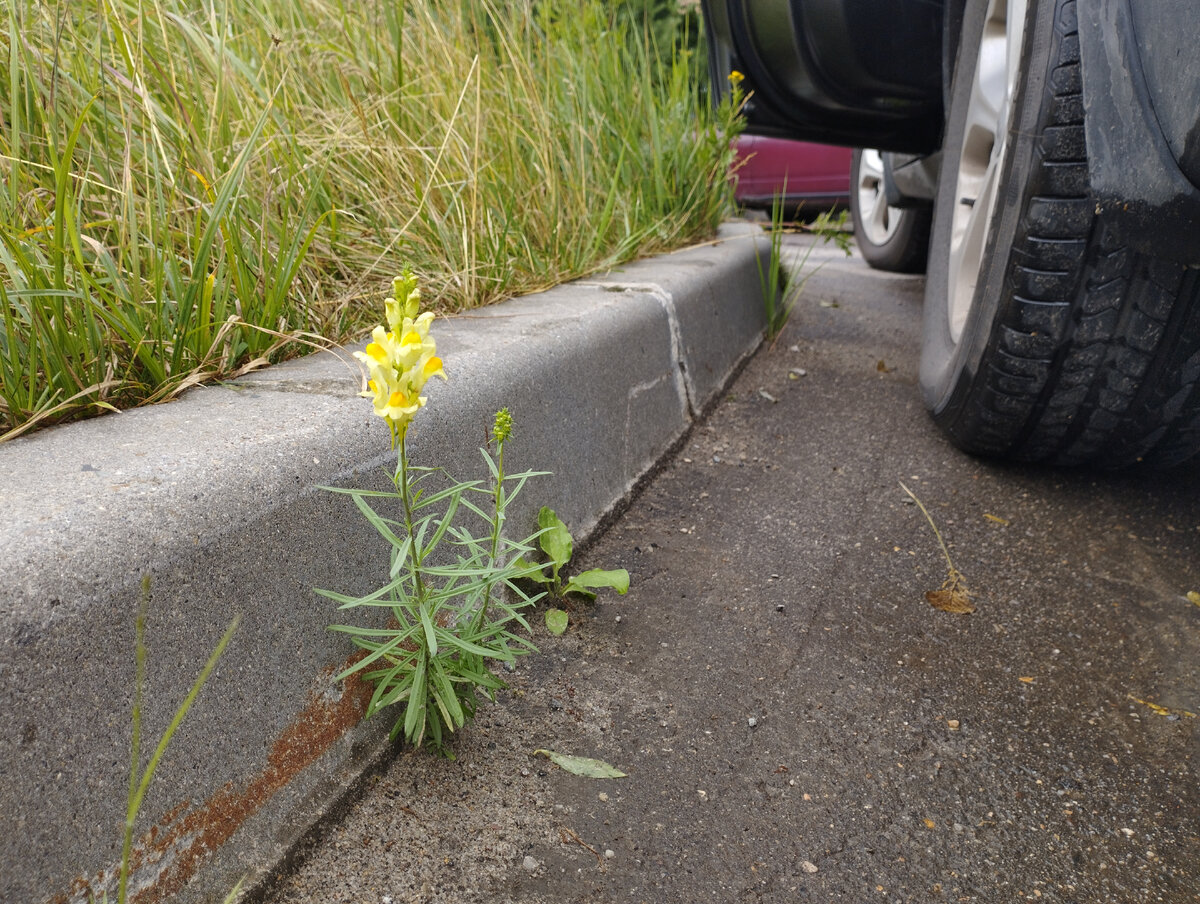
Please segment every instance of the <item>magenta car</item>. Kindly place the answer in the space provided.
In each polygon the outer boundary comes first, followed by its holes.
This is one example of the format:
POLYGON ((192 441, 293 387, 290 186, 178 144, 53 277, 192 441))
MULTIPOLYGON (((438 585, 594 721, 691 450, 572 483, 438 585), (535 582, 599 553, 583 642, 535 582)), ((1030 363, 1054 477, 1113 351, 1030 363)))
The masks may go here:
POLYGON ((736 181, 735 197, 746 206, 770 206, 781 193, 788 209, 802 203, 813 212, 849 201, 851 149, 826 145, 757 136, 742 135, 738 140, 734 177, 736 181))

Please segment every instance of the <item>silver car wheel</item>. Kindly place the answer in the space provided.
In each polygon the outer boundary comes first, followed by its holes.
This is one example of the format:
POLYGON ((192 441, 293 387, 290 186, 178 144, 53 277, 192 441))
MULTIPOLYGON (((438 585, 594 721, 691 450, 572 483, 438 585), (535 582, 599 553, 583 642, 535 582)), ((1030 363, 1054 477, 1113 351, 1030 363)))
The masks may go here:
POLYGON ((883 165, 880 151, 872 149, 862 149, 856 189, 862 228, 868 240, 876 245, 883 245, 895 234, 903 214, 901 210, 887 205, 883 187, 883 165))
POLYGON ((956 189, 950 240, 947 304, 950 334, 955 344, 959 341, 971 307, 983 261, 1007 144, 1007 134, 1022 51, 1027 0, 989 0, 978 59, 973 74, 956 189))

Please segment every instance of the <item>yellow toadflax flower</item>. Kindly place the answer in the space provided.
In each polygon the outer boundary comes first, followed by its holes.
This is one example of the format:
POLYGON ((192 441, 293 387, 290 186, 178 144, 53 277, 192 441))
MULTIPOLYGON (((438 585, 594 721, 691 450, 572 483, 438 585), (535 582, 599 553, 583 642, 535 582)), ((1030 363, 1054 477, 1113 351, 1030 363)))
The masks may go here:
POLYGON ((435 315, 431 312, 419 313, 420 293, 415 275, 406 267, 402 276, 393 281, 393 297, 384 302, 388 329, 377 325, 365 351, 353 353, 369 370, 368 390, 360 395, 372 399, 376 413, 388 422, 395 440, 402 439, 413 416, 427 401, 420 393, 428 379, 434 376, 446 378, 441 360, 436 353, 436 342, 428 332, 435 315))

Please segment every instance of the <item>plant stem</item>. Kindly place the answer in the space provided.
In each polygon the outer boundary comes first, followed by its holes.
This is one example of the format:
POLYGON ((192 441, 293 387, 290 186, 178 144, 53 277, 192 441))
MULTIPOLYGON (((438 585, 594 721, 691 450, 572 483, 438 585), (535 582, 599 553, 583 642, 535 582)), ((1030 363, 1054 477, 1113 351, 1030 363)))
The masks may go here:
POLYGON ((118 881, 117 904, 126 904, 127 888, 134 825, 137 813, 135 804, 139 783, 141 716, 145 679, 146 648, 144 639, 146 619, 150 597, 151 579, 148 573, 143 575, 141 586, 142 592, 135 624, 135 682, 132 715, 131 765, 126 817, 122 845, 122 858, 118 881))
POLYGON ((945 543, 940 532, 926 508, 921 501, 903 482, 899 482, 902 488, 913 500, 923 513, 931 527, 940 546, 948 565, 948 569, 952 576, 958 573, 954 566, 945 543))
POLYGON ((395 481, 402 498, 407 533, 411 541, 410 547, 413 564, 412 571, 414 583, 414 591, 419 607, 424 605, 426 593, 421 571, 422 561, 422 552, 418 547, 417 535, 414 526, 412 503, 410 491, 406 447, 406 431, 400 433, 398 458, 399 468, 395 481))
MULTIPOLYGON (((497 471, 495 491, 490 556, 490 566, 495 570, 504 518, 505 499, 503 490, 504 474, 504 439, 497 439, 497 471)), ((494 582, 489 581, 486 586, 479 621, 480 628, 487 623, 487 614, 494 582)))

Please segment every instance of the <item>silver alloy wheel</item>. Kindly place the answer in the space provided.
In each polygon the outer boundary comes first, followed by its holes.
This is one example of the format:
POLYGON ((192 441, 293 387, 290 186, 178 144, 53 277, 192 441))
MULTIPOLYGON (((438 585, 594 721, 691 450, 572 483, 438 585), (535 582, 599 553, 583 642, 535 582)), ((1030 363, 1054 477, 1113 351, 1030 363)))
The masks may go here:
POLYGON ((887 206, 883 189, 883 165, 880 151, 872 149, 863 149, 861 153, 856 186, 859 212, 862 229, 867 239, 874 245, 883 245, 892 237, 899 225, 902 214, 901 209, 887 206))
POLYGON ((955 344, 959 341, 971 307, 984 256, 1006 150, 1006 139, 1022 52, 1027 0, 989 0, 978 57, 972 80, 956 188, 950 239, 947 301, 950 335, 955 344))

